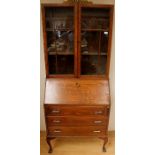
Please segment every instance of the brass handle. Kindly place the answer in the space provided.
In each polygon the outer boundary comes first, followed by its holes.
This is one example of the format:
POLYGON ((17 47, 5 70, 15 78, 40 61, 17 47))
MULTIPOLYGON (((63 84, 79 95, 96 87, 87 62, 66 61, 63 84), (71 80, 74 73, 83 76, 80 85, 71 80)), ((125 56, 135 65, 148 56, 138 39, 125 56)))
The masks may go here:
POLYGON ((60 123, 62 121, 58 120, 53 120, 53 123, 60 123))
POLYGON ((96 130, 92 132, 96 133, 100 133, 102 131, 98 130, 96 130))
POLYGON ((99 124, 103 122, 99 120, 98 120, 93 122, 96 124, 99 124))
POLYGON ((60 130, 54 130, 55 133, 60 133, 62 131, 60 130))
POLYGON ((52 110, 52 113, 60 113, 60 110, 52 110))
POLYGON ((98 114, 102 114, 104 112, 100 111, 95 111, 96 116, 98 114))

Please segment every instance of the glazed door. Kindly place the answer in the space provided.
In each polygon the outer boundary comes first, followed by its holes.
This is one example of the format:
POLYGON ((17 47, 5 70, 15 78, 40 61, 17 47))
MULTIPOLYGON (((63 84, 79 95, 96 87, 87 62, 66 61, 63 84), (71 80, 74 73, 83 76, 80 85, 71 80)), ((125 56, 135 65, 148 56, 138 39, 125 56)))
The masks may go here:
POLYGON ((76 10, 74 5, 66 6, 61 6, 56 5, 58 6, 45 6, 44 9, 44 18, 45 24, 44 22, 45 32, 45 36, 44 36, 46 41, 45 48, 46 48, 47 70, 49 76, 75 76, 76 70, 76 63, 75 59, 76 55, 75 45, 76 41, 75 36, 75 22, 76 10))
POLYGON ((109 40, 110 42, 109 36, 111 29, 110 25, 111 17, 111 9, 109 8, 103 7, 105 8, 94 6, 83 6, 81 5, 79 9, 80 14, 79 15, 79 24, 80 22, 79 29, 79 35, 80 33, 79 40, 79 68, 79 75, 81 76, 85 76, 89 75, 94 76, 102 76, 106 75, 108 68, 109 44, 109 40))

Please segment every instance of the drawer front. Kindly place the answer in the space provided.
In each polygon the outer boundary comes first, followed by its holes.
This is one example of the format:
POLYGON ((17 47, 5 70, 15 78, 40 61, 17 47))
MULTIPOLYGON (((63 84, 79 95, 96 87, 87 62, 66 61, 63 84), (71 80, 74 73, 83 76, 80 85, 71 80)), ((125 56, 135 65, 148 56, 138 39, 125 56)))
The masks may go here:
POLYGON ((76 114, 76 116, 83 115, 91 115, 100 116, 98 115, 102 116, 106 116, 108 115, 107 111, 107 107, 105 106, 57 106, 47 105, 46 104, 45 109, 46 116, 62 116, 71 115, 75 116, 76 114))
POLYGON ((91 116, 87 116, 83 117, 79 116, 70 116, 72 117, 68 116, 49 116, 46 118, 47 120, 48 127, 53 126, 62 126, 60 125, 64 126, 62 125, 73 126, 88 125, 92 126, 90 125, 95 126, 101 126, 101 125, 105 127, 108 121, 108 119, 107 119, 103 116, 95 116, 97 117, 91 116))
POLYGON ((104 127, 100 126, 99 127, 91 126, 87 127, 89 126, 77 127, 66 127, 56 126, 52 126, 54 127, 50 127, 48 130, 48 135, 51 136, 59 137, 64 136, 104 136, 106 133, 106 129, 105 131, 104 127))

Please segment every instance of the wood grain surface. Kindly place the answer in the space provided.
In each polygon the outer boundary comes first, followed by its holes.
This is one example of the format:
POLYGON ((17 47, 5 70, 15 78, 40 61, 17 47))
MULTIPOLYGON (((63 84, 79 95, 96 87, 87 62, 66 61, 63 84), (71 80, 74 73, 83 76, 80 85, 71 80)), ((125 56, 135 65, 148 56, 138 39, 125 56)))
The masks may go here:
POLYGON ((78 116, 80 117, 74 116, 69 117, 65 116, 49 116, 48 115, 47 120, 48 127, 53 126, 79 126, 84 125, 82 126, 86 125, 91 126, 89 125, 94 126, 106 126, 106 119, 108 119, 103 116, 88 116, 82 117, 78 116))
POLYGON ((73 104, 71 105, 78 104, 94 105, 97 104, 108 104, 110 103, 109 84, 108 80, 99 80, 77 79, 73 78, 69 79, 54 79, 50 78, 52 79, 47 79, 46 83, 45 94, 45 104, 73 104))

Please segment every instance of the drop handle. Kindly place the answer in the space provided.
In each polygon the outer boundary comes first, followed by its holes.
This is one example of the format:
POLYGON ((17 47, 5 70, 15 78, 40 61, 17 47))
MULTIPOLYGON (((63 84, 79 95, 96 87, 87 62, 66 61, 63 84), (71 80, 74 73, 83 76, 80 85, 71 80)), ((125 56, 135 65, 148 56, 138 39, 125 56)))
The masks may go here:
POLYGON ((98 120, 93 122, 96 124, 99 124, 103 122, 99 120, 98 120))
POLYGON ((54 133, 61 133, 61 130, 54 130, 54 133))
POLYGON ((53 123, 60 123, 62 121, 58 120, 53 120, 53 123))
POLYGON ((95 111, 96 116, 98 114, 102 114, 104 112, 100 111, 95 111))
POLYGON ((100 133, 102 131, 98 130, 95 130, 92 132, 96 133, 100 133))
POLYGON ((52 113, 60 113, 60 110, 52 110, 52 113))

